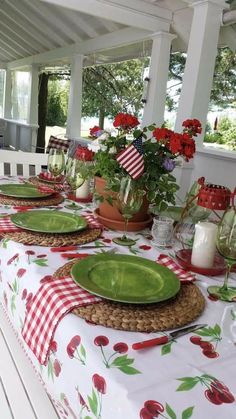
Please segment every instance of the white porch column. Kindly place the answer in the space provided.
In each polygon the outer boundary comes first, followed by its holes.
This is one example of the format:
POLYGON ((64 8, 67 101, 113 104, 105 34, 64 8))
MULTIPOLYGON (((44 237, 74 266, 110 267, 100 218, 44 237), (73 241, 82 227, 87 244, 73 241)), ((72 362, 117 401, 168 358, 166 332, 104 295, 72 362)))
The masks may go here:
POLYGON ((39 67, 36 65, 32 65, 30 71, 31 75, 30 86, 30 94, 28 111, 28 115, 27 122, 30 124, 37 124, 38 122, 38 98, 39 78, 39 67))
POLYGON ((11 118, 11 105, 12 107, 11 98, 12 83, 11 76, 11 70, 6 69, 5 83, 4 98, 3 113, 3 117, 9 119, 11 118))
POLYGON ((153 39, 151 58, 149 77, 150 79, 148 88, 148 92, 147 101, 145 105, 144 110, 142 124, 144 126, 154 122, 159 126, 163 124, 164 120, 164 116, 166 97, 166 91, 168 78, 168 74, 170 55, 170 49, 172 40, 177 36, 171 34, 167 32, 158 32, 153 39))
MULTIPOLYGON (((203 145, 203 138, 206 122, 214 72, 215 60, 217 53, 217 47, 222 15, 222 10, 227 7, 224 0, 205 0, 201 1, 191 2, 194 9, 193 17, 187 53, 187 57, 184 74, 181 94, 178 109, 175 127, 176 131, 182 132, 182 122, 186 119, 196 118, 201 121, 203 128, 203 132, 196 140, 196 147, 200 149, 203 145)), ((196 179, 192 179, 192 173, 194 166, 193 162, 189 163, 184 163, 182 168, 178 168, 178 182, 181 187, 178 195, 183 199, 191 184, 196 179)))
POLYGON ((212 85, 217 47, 222 15, 222 10, 227 7, 224 0, 202 0, 191 3, 194 11, 187 53, 187 57, 183 80, 182 90, 179 103, 175 129, 181 132, 183 120, 187 118, 196 118, 200 120, 203 126, 203 132, 205 127, 212 85))
POLYGON ((68 138, 79 138, 81 134, 81 120, 82 98, 82 81, 83 63, 84 55, 74 55, 72 58, 71 67, 71 71, 70 88, 68 108, 67 125, 67 129, 66 134, 68 138))
MULTIPOLYGON (((32 65, 30 70, 31 74, 30 87, 30 94, 29 99, 28 114, 27 123, 33 125, 38 125, 38 99, 39 77, 39 67, 36 65, 32 65)), ((31 135, 32 141, 31 139, 32 152, 35 152, 37 143, 37 131, 36 127, 32 127, 31 130, 31 135)))

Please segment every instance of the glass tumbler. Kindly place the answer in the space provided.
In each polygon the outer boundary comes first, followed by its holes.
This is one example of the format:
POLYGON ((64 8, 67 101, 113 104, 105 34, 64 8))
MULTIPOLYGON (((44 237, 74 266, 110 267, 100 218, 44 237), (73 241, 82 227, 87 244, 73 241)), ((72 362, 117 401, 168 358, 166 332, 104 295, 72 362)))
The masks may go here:
POLYGON ((173 232, 173 226, 174 220, 168 217, 161 216, 153 219, 153 224, 151 232, 153 239, 153 245, 159 246, 162 247, 170 246, 172 242, 173 232))

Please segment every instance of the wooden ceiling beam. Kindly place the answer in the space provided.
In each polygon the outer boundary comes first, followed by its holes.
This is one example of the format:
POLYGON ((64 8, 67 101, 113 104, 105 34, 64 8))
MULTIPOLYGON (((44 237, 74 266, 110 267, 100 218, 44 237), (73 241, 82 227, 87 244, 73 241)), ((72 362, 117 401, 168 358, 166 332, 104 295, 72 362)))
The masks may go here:
POLYGON ((17 13, 19 15, 25 19, 26 20, 26 24, 27 26, 28 22, 32 24, 38 31, 40 33, 50 40, 51 39, 53 39, 54 43, 57 43, 57 46, 62 46, 66 45, 66 42, 63 37, 62 37, 49 26, 47 22, 46 22, 38 15, 34 12, 25 4, 24 4, 23 0, 19 2, 18 0, 5 0, 17 13))
POLYGON ((96 52, 119 47, 123 45, 132 44, 138 42, 144 41, 151 38, 152 34, 148 31, 137 29, 129 28, 125 28, 110 34, 103 35, 95 39, 91 39, 80 43, 74 44, 70 46, 59 48, 23 59, 13 61, 7 65, 9 69, 18 68, 33 64, 43 64, 55 62, 58 60, 63 60, 67 58, 70 60, 73 54, 79 54, 88 55, 96 52))
POLYGON ((5 3, 1 3, 1 12, 12 26, 13 27, 18 31, 18 27, 19 28, 26 33, 28 37, 34 41, 36 41, 42 46, 45 48, 52 49, 56 48, 59 45, 52 41, 48 40, 45 36, 41 34, 37 27, 33 26, 33 24, 25 19, 26 18, 20 15, 9 5, 5 3))
POLYGON ((136 6, 134 10, 134 1, 131 1, 133 7, 130 7, 130 1, 110 2, 106 1, 94 0, 41 0, 41 1, 64 7, 104 19, 106 19, 125 25, 142 29, 154 31, 168 31, 171 20, 173 14, 165 9, 152 5, 149 6, 145 1, 145 6, 141 0, 135 0, 136 6), (156 14, 153 13, 153 9, 156 10, 156 14))

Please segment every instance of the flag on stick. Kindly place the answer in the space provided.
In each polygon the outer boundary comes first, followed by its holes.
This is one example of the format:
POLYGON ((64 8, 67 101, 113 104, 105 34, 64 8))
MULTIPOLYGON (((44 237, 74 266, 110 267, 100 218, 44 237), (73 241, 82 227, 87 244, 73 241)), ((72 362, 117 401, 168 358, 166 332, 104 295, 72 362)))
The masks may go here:
POLYGON ((116 157, 116 159, 120 165, 124 168, 133 179, 138 179, 142 174, 144 170, 143 148, 142 145, 142 138, 140 135, 140 137, 136 139, 125 149, 120 152, 116 157))

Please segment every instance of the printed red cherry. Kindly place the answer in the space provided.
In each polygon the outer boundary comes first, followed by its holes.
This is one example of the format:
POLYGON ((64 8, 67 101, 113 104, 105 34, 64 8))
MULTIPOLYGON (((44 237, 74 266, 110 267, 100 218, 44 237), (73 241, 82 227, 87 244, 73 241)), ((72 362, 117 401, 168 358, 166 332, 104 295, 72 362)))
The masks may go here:
POLYGON ((219 297, 217 295, 211 294, 213 295, 208 295, 208 299, 212 301, 214 301, 214 302, 219 300, 219 297))
POLYGON ((49 347, 49 351, 53 352, 53 353, 57 352, 57 343, 54 339, 53 342, 52 340, 49 347))
POLYGON ((219 356, 219 352, 218 354, 217 352, 205 349, 201 352, 207 357, 210 358, 216 358, 219 356))
POLYGON ((118 342, 120 343, 116 343, 113 347, 114 351, 115 351, 121 354, 124 353, 126 353, 128 350, 128 346, 127 344, 123 342, 118 342))
POLYGON ((147 251, 151 249, 151 246, 145 245, 140 245, 139 248, 143 250, 147 251))
POLYGON ((22 293, 21 299, 24 300, 27 296, 27 289, 24 289, 22 293))
POLYGON ((105 336, 104 336, 100 335, 102 336, 97 336, 94 340, 94 344, 97 346, 107 346, 109 343, 109 339, 105 336))
POLYGON ((68 356, 71 358, 75 357, 74 356, 74 354, 75 348, 73 346, 67 345, 67 350, 66 348, 68 356))
POLYGON ((53 364, 54 372, 56 376, 57 377, 58 377, 61 371, 61 366, 60 362, 56 359, 55 359, 53 364))
POLYGON ((221 389, 223 390, 219 390, 218 395, 219 399, 224 403, 233 403, 235 401, 235 397, 234 396, 230 391, 225 390, 221 389))
POLYGON ((197 336, 191 336, 190 339, 191 342, 196 345, 200 345, 201 341, 202 341, 201 337, 197 336))
POLYGON ((105 379, 101 376, 97 374, 94 374, 92 378, 93 384, 95 388, 96 388, 99 393, 104 394, 106 393, 106 384, 105 379))
POLYGON ((204 350, 212 351, 214 350, 214 346, 209 342, 203 341, 200 342, 200 347, 204 350))
POLYGON ((159 413, 164 411, 164 408, 162 404, 154 400, 148 400, 144 403, 144 407, 148 410, 148 412, 154 416, 159 414, 159 413))
POLYGON ((78 335, 76 335, 71 339, 70 344, 70 345, 75 347, 76 349, 77 345, 78 347, 81 341, 81 337, 78 335))
POLYGON ((26 270, 27 269, 21 268, 17 271, 16 277, 17 276, 19 278, 20 278, 25 274, 26 270))
POLYGON ((211 386, 214 390, 214 388, 220 390, 225 390, 229 391, 229 388, 223 383, 216 379, 212 381, 211 386))
POLYGON ((143 407, 140 412, 140 419, 153 419, 153 415, 148 412, 148 410, 144 407, 143 407))
POLYGON ((204 393, 206 398, 212 403, 218 405, 222 404, 222 402, 219 398, 218 392, 214 392, 209 389, 206 389, 204 393))

